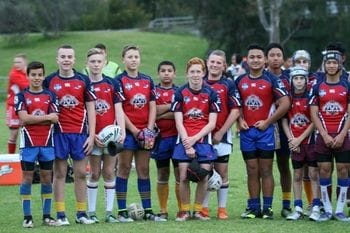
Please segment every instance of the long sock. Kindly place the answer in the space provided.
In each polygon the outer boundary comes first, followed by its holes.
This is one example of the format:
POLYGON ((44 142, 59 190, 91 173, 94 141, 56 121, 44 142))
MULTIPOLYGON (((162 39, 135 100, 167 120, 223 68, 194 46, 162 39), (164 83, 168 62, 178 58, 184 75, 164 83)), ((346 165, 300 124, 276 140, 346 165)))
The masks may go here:
POLYGON ((166 213, 168 212, 167 207, 168 198, 169 194, 169 186, 168 182, 164 182, 158 181, 157 184, 157 191, 159 203, 159 206, 162 213, 166 213))
POLYGON ((290 208, 291 198, 291 192, 283 192, 282 195, 282 207, 285 208, 289 209, 290 208))
POLYGON ((314 200, 313 198, 312 205, 313 206, 321 206, 321 200, 319 198, 315 198, 314 200))
POLYGON ((266 210, 272 207, 272 205, 273 197, 268 196, 264 196, 263 199, 263 210, 266 210))
POLYGON ((194 203, 193 210, 193 211, 200 212, 202 209, 203 208, 201 203, 194 203))
POLYGON ((181 207, 181 211, 187 211, 185 212, 190 211, 190 204, 189 203, 187 204, 182 204, 181 207))
POLYGON ((206 191, 203 201, 202 205, 204 209, 205 208, 208 208, 209 204, 210 196, 210 191, 206 191))
POLYGON ((331 213, 332 213, 332 206, 329 197, 327 188, 329 187, 331 183, 331 179, 329 178, 320 178, 320 182, 321 196, 322 202, 324 206, 326 212, 331 213))
POLYGON ((55 202, 55 205, 57 214, 57 218, 62 218, 66 217, 65 212, 65 203, 63 202, 55 202))
POLYGON ((14 154, 16 151, 16 143, 8 143, 8 153, 10 154, 14 154))
POLYGON ((123 211, 127 209, 126 204, 127 189, 128 183, 128 179, 125 179, 120 177, 116 177, 116 186, 115 184, 117 200, 118 208, 119 211, 123 211))
POLYGON ((96 204, 98 192, 98 182, 87 181, 87 190, 88 208, 88 212, 91 213, 91 214, 96 212, 96 204))
POLYGON ((260 198, 253 198, 252 197, 251 202, 250 204, 252 209, 255 210, 259 210, 260 212, 261 208, 261 205, 260 198))
POLYGON ((24 216, 30 216, 32 215, 31 210, 31 197, 32 197, 31 193, 32 185, 30 184, 22 183, 20 187, 20 193, 22 201, 22 207, 24 216))
POLYGON ((181 210, 181 200, 179 188, 179 184, 177 181, 175 184, 175 193, 177 201, 178 209, 181 210))
POLYGON ((87 205, 86 202, 80 202, 76 201, 76 214, 77 218, 79 218, 86 214, 87 205))
POLYGON ((297 206, 301 208, 303 208, 303 204, 301 199, 295 199, 294 202, 294 206, 297 207, 297 206))
POLYGON ((52 184, 41 184, 41 193, 42 203, 43 215, 50 215, 51 213, 52 194, 52 184))
POLYGON ((138 189, 141 199, 142 205, 145 210, 153 208, 151 206, 151 192, 150 179, 138 179, 138 189))
POLYGON ((223 184, 222 185, 218 191, 217 190, 218 203, 218 207, 221 208, 226 208, 227 202, 228 192, 229 188, 229 184, 228 182, 223 184))
POLYGON ((115 193, 115 182, 111 181, 106 181, 104 182, 105 198, 105 208, 107 213, 111 213, 113 209, 115 193))
POLYGON ((303 185, 306 197, 309 205, 312 203, 313 195, 312 193, 311 182, 309 178, 303 178, 303 185))
POLYGON ((346 197, 348 186, 348 179, 338 179, 338 184, 339 190, 340 188, 339 195, 337 201, 336 209, 336 213, 343 212, 346 201, 346 197))

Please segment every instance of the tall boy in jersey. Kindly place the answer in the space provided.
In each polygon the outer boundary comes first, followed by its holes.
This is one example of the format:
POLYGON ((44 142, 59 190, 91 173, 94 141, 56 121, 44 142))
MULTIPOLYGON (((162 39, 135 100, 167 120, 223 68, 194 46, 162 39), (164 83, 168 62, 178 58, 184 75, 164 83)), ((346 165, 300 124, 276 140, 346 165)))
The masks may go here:
POLYGON ((276 79, 264 70, 265 61, 264 50, 260 45, 250 45, 248 48, 247 62, 249 67, 249 73, 241 76, 235 81, 240 94, 242 106, 242 114, 239 121, 241 129, 240 146, 246 165, 248 177, 248 187, 249 195, 247 211, 241 215, 244 218, 255 218, 261 216, 260 191, 262 189, 263 199, 262 217, 265 219, 273 219, 272 205, 274 186, 272 167, 275 146, 274 137, 274 128, 273 124, 279 119, 288 111, 290 103, 286 91, 279 86, 276 79), (274 108, 276 103, 277 109, 274 108))
POLYGON ((348 135, 350 124, 349 116, 350 110, 350 86, 346 79, 341 78, 342 62, 341 54, 335 51, 327 51, 323 58, 325 73, 325 79, 319 82, 313 87, 311 95, 310 104, 311 117, 318 131, 316 142, 316 149, 318 165, 320 170, 320 178, 321 198, 324 206, 325 212, 319 219, 319 221, 325 221, 330 220, 333 216, 336 220, 343 221, 350 221, 343 212, 346 199, 346 195, 348 187, 348 168, 350 161, 350 143, 348 135), (340 192, 338 196, 335 213, 333 214, 332 205, 326 188, 331 185, 332 175, 331 176, 333 158, 335 161, 338 179, 337 181, 340 188, 340 192))
MULTIPOLYGON (((276 129, 275 128, 276 157, 278 168, 280 175, 280 181, 282 192, 282 204, 281 217, 287 217, 291 212, 290 204, 291 196, 291 181, 292 181, 290 168, 289 164, 290 158, 290 151, 288 145, 288 141, 286 136, 282 128, 281 120, 275 125, 276 129)), ((267 72, 271 73, 276 78, 279 85, 287 91, 290 92, 290 84, 289 79, 288 70, 282 70, 282 66, 284 62, 284 49, 280 44, 276 43, 271 43, 265 47, 265 55, 267 58, 267 72)))
MULTIPOLYGON (((232 151, 232 133, 231 128, 233 124, 239 116, 240 112, 240 103, 237 89, 235 85, 231 80, 223 76, 223 74, 226 64, 226 56, 223 50, 215 50, 210 53, 207 61, 208 73, 206 80, 206 84, 208 85, 217 92, 221 103, 221 110, 218 114, 216 125, 213 134, 213 139, 214 149, 216 150, 218 158, 214 162, 214 168, 220 175, 222 179, 222 185, 218 191, 217 189, 217 198, 218 202, 217 215, 218 218, 223 220, 228 218, 226 207, 229 187, 228 172, 228 167, 229 157, 232 151)), ((207 190, 203 204, 203 208, 202 212, 209 216, 209 211, 208 207, 209 203, 210 192, 207 190)))
POLYGON ((75 61, 75 53, 73 48, 69 45, 64 45, 58 48, 56 59, 59 67, 58 71, 51 74, 44 80, 44 86, 48 88, 57 95, 60 107, 60 113, 59 120, 55 127, 54 142, 55 140, 55 152, 56 156, 54 170, 54 192, 57 215, 57 221, 58 225, 70 225, 65 213, 64 190, 67 167, 67 160, 69 156, 73 159, 74 181, 74 187, 76 199, 76 222, 83 224, 90 224, 95 222, 87 218, 86 209, 86 156, 91 153, 94 144, 95 132, 95 96, 92 90, 88 77, 76 72, 73 68, 75 61))
POLYGON ((42 88, 42 84, 45 77, 44 65, 39 62, 31 62, 27 68, 27 75, 30 82, 30 86, 22 92, 18 93, 14 99, 16 111, 19 117, 24 124, 20 131, 21 136, 20 141, 20 152, 21 164, 23 176, 20 191, 24 216, 23 227, 28 228, 34 227, 33 219, 31 211, 31 206, 32 186, 35 163, 39 161, 40 171, 41 194, 43 213, 43 225, 54 226, 56 223, 51 216, 52 184, 52 174, 53 162, 55 157, 53 139, 53 124, 58 121, 58 105, 56 97, 51 91, 42 88))

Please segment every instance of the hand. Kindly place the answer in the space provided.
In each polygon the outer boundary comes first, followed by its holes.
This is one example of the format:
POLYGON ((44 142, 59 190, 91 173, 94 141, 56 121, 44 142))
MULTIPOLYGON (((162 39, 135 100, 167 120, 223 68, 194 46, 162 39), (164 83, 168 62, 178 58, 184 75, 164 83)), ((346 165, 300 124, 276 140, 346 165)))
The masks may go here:
POLYGON ((121 132, 121 134, 117 142, 123 144, 124 144, 124 143, 126 136, 125 132, 121 132))
POLYGON ((196 157, 196 152, 193 147, 190 148, 185 150, 187 156, 192 159, 196 157))
POLYGON ((245 130, 249 129, 249 127, 247 123, 244 119, 240 119, 238 122, 239 129, 241 129, 245 130))
POLYGON ((95 135, 93 134, 94 135, 90 135, 86 140, 83 146, 84 150, 84 153, 87 155, 91 154, 92 150, 93 150, 95 135))
POLYGON ((190 149, 197 141, 198 140, 194 137, 188 137, 184 139, 183 138, 182 142, 185 148, 186 149, 190 149))
POLYGON ((100 140, 99 139, 97 135, 95 135, 95 137, 94 141, 96 145, 97 146, 103 148, 104 146, 100 140))
POLYGON ((334 139, 328 134, 326 134, 323 136, 322 137, 326 146, 330 148, 332 148, 334 143, 334 139))
POLYGON ((299 149, 299 146, 301 143, 299 136, 298 138, 292 138, 288 140, 289 148, 290 149, 293 151, 295 151, 298 147, 299 149))
POLYGON ((58 119, 58 114, 56 113, 51 113, 47 115, 48 118, 50 122, 54 124, 57 123, 59 118, 58 119))
POLYGON ((254 127, 258 129, 263 131, 267 129, 269 125, 268 125, 266 120, 261 120, 257 121, 254 125, 254 127))
POLYGON ((341 135, 341 134, 338 134, 337 136, 333 138, 333 143, 332 147, 333 149, 337 149, 341 147, 343 144, 345 138, 346 137, 341 135))
POLYGON ((222 139, 224 134, 219 131, 217 131, 214 135, 212 141, 213 139, 213 144, 219 144, 220 143, 222 139))

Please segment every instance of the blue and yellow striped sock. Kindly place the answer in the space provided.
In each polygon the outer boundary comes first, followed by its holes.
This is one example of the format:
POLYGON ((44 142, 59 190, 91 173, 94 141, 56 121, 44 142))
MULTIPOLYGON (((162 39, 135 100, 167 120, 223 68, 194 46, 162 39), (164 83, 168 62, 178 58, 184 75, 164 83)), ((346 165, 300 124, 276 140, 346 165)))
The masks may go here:
POLYGON ((22 183, 20 187, 20 193, 22 201, 22 207, 24 216, 31 216, 31 189, 32 185, 30 184, 22 183))
POLYGON ((41 191, 42 205, 43 215, 50 215, 51 213, 52 194, 52 184, 41 184, 41 191))

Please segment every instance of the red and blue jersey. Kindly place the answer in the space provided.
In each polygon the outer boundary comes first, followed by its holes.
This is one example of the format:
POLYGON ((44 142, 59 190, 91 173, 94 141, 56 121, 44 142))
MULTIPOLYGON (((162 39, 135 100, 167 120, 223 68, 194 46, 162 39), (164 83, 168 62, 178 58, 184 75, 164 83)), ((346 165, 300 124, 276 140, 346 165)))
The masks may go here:
MULTIPOLYGON (((26 111, 29 115, 42 116, 52 113, 59 113, 58 103, 55 94, 50 91, 46 89, 38 93, 32 92, 28 89, 25 89, 24 91, 16 95, 15 100, 15 104, 16 112, 22 111, 26 111)), ((53 124, 29 124, 27 125, 23 125, 20 132, 21 133, 20 140, 20 148, 28 147, 45 146, 52 146, 54 145, 52 136, 53 132, 53 124)))
POLYGON ((183 112, 183 124, 187 132, 188 136, 193 136, 200 132, 200 130, 208 124, 209 116, 210 113, 216 113, 220 112, 220 100, 218 99, 218 95, 213 89, 206 85, 204 85, 200 91, 195 91, 190 88, 188 83, 176 90, 174 101, 172 104, 172 112, 183 112))
MULTIPOLYGON (((291 97, 291 107, 288 113, 289 125, 290 131, 292 135, 296 138, 300 136, 309 126, 312 122, 311 123, 310 111, 310 107, 308 103, 309 100, 307 91, 303 92, 305 93, 299 94, 292 94, 291 97)), ((311 134, 303 140, 302 144, 306 144, 310 143, 312 138, 312 134, 311 134)))
POLYGON ((148 76, 139 72, 137 77, 129 77, 126 71, 124 72, 116 77, 117 81, 121 87, 121 94, 125 97, 125 101, 123 101, 123 109, 126 115, 129 119, 138 129, 142 129, 147 127, 148 123, 149 115, 149 101, 155 101, 155 87, 152 79, 148 76))
POLYGON ((122 102, 124 98, 121 93, 119 84, 113 79, 109 77, 103 75, 103 80, 96 82, 92 82, 92 86, 96 97, 95 105, 96 117, 96 134, 98 134, 103 128, 107 126, 116 124, 115 104, 122 102))
POLYGON ((287 93, 285 89, 280 87, 278 83, 276 78, 264 70, 263 73, 260 77, 256 78, 252 78, 247 74, 241 76, 236 79, 236 85, 239 91, 241 99, 243 117, 247 123, 249 127, 253 127, 256 122, 262 120, 266 120, 275 110, 275 106, 274 102, 278 99, 284 96, 287 96, 287 93))
POLYGON ((213 132, 214 133, 221 129, 225 122, 232 109, 236 109, 240 108, 241 105, 238 91, 235 85, 232 80, 222 77, 220 80, 216 81, 206 79, 206 83, 214 90, 216 91, 220 100, 221 106, 220 104, 221 110, 218 114, 217 119, 216 126, 213 132))
MULTIPOLYGON (((176 91, 178 87, 174 85, 170 88, 164 88, 157 84, 156 89, 156 105, 160 105, 171 104, 174 99, 175 91, 176 91)), ((177 130, 175 126, 175 120, 173 119, 160 119, 156 121, 157 126, 160 130, 161 135, 163 138, 172 136, 176 136, 178 134, 177 130)))
POLYGON ((324 128, 328 133, 338 133, 341 131, 348 116, 347 112, 350 101, 350 86, 347 80, 340 78, 340 81, 337 83, 328 83, 324 80, 314 85, 310 94, 311 97, 309 103, 310 105, 319 106, 319 117, 324 128))
POLYGON ((68 78, 64 77, 60 77, 58 72, 53 73, 47 77, 44 81, 44 87, 49 89, 56 94, 60 107, 60 111, 59 122, 55 126, 55 132, 64 133, 80 133, 87 134, 87 115, 85 105, 86 102, 94 101, 96 97, 93 91, 90 81, 88 77, 75 71, 74 72, 74 76, 68 78))

